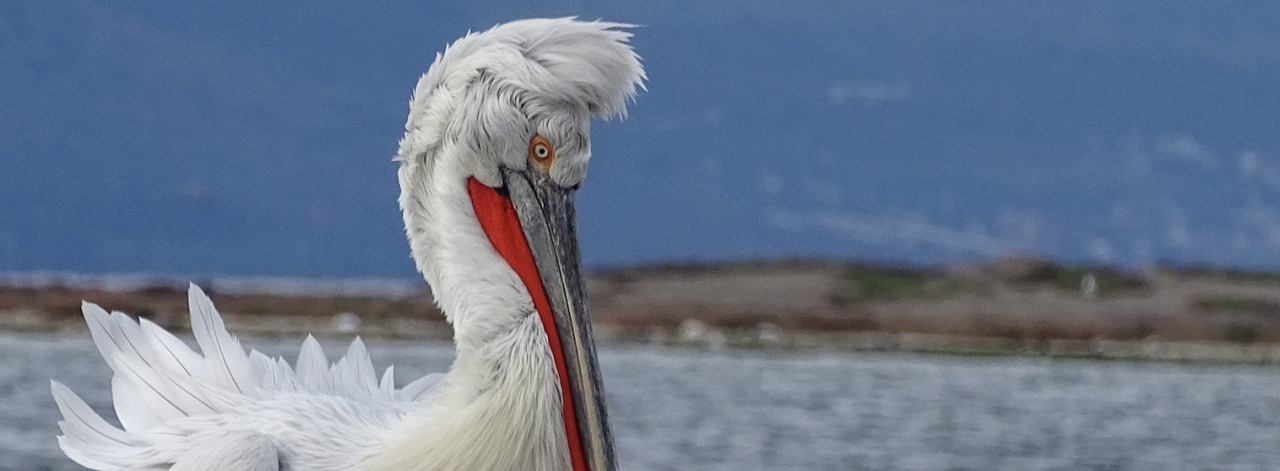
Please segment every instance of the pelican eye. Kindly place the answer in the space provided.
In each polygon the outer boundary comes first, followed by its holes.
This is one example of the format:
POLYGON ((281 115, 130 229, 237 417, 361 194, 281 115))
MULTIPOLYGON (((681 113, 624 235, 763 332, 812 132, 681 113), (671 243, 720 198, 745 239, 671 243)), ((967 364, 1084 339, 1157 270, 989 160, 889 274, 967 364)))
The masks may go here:
POLYGON ((549 171, 551 165, 555 158, 555 152, 550 142, 545 138, 539 135, 535 135, 530 141, 529 145, 528 156, 529 160, 544 172, 549 171))

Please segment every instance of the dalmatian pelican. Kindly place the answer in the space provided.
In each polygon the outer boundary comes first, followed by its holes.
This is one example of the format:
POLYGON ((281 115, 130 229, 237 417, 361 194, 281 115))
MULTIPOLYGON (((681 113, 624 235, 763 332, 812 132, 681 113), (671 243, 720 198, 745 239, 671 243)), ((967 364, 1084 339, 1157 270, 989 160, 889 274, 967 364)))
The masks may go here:
POLYGON ((51 391, 62 414, 60 447, 72 460, 94 470, 244 471, 615 470, 615 459, 585 298, 575 224, 574 193, 584 180, 590 155, 589 119, 620 117, 646 78, 625 24, 562 18, 519 20, 467 35, 440 52, 414 90, 404 136, 397 154, 401 209, 413 258, 454 330, 457 357, 449 370, 397 387, 391 367, 378 379, 361 339, 354 340, 343 357, 331 364, 313 337, 306 338, 294 365, 245 348, 228 332, 209 298, 193 284, 189 292, 192 330, 199 352, 154 323, 85 303, 82 308, 94 341, 113 373, 111 388, 119 428, 103 419, 66 387, 54 380, 51 391))

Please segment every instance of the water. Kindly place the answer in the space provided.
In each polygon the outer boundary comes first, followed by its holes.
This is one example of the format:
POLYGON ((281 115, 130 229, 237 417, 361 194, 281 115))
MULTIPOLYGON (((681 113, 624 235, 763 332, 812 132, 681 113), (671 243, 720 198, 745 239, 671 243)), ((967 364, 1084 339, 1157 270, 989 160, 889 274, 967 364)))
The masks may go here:
MULTIPOLYGON (((609 346, 600 351, 620 460, 625 470, 1259 470, 1280 469, 1280 367, 1169 364, 843 353, 707 352, 661 348, 609 346)), ((85 336, 0 334, 0 470, 81 470, 62 456, 54 440, 58 413, 47 391, 50 375, 71 386, 101 411, 109 408, 106 368, 85 336)), ((378 340, 369 341, 375 362, 396 364, 401 377, 444 369, 451 359, 450 345, 378 340)), ((298 342, 255 339, 245 343, 290 358, 298 342)), ((332 355, 344 350, 337 342, 325 345, 332 355)))

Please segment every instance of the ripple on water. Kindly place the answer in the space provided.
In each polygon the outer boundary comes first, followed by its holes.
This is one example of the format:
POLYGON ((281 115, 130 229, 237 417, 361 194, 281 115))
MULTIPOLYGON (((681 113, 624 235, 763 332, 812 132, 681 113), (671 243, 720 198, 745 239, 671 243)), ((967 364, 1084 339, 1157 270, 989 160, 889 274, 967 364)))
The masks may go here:
MULTIPOLYGON (((600 353, 620 461, 624 470, 1079 470, 1280 469, 1280 370, 1274 367, 1111 362, 1014 358, 967 358, 897 354, 749 352, 709 352, 674 349, 605 346, 600 353)), ((88 336, 8 334, 0 334, 0 470, 81 470, 62 456, 54 440, 58 415, 47 389, 51 375, 80 393, 89 404, 110 417, 109 377, 88 336)), ((400 381, 447 368, 452 356, 451 344, 377 340, 368 342, 376 364, 396 364, 400 381)), ((299 340, 248 339, 244 344, 293 359, 299 340)), ((340 342, 326 342, 326 350, 333 356, 346 350, 340 342)))

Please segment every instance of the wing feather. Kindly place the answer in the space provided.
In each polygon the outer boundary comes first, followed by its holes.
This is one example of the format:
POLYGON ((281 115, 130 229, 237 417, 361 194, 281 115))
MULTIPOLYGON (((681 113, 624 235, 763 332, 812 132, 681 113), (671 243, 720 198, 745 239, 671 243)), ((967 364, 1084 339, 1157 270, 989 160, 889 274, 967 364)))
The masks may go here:
POLYGON ((131 371, 122 371, 122 366, 118 363, 119 358, 132 356, 142 358, 148 356, 138 344, 145 346, 145 341, 137 339, 129 339, 126 333, 126 327, 120 324, 135 325, 127 316, 110 314, 96 304, 85 302, 82 306, 82 311, 94 342, 103 358, 115 374, 112 380, 112 390, 117 417, 128 430, 142 430, 161 423, 165 420, 179 416, 179 412, 168 407, 162 396, 157 396, 154 390, 137 388, 131 371))
POLYGON ((57 438, 60 446, 68 456, 82 465, 97 469, 116 469, 114 465, 102 460, 128 459, 146 444, 144 440, 137 436, 116 428, 105 421, 77 395, 64 385, 56 381, 51 381, 51 391, 57 406, 64 419, 58 424, 63 434, 57 438))
POLYGON ((333 368, 334 391, 342 395, 347 395, 355 397, 364 396, 369 397, 374 396, 378 387, 378 383, 375 370, 362 340, 358 336, 350 345, 346 354, 336 362, 333 368))
POLYGON ((114 373, 112 379, 113 406, 123 428, 112 426, 61 383, 51 382, 51 391, 63 417, 59 442, 65 453, 80 464, 96 469, 160 469, 175 456, 159 450, 177 438, 167 424, 190 417, 232 413, 256 402, 287 394, 341 397, 364 403, 417 402, 428 396, 443 375, 426 375, 399 389, 395 388, 394 367, 388 367, 379 379, 363 340, 356 337, 339 360, 330 364, 319 342, 310 335, 301 345, 295 365, 251 350, 247 353, 238 340, 228 332, 221 317, 205 293, 193 284, 189 291, 192 330, 198 352, 182 340, 147 319, 135 320, 122 312, 109 312, 94 304, 85 302, 82 309, 96 347, 114 373))
POLYGON ((384 371, 384 372, 379 383, 379 394, 391 400, 395 400, 394 373, 394 365, 389 365, 384 371))
POLYGON ((250 352, 250 359, 256 375, 259 379, 261 388, 267 391, 278 392, 296 392, 296 387, 292 370, 283 360, 271 358, 255 350, 250 352))
POLYGON ((224 322, 208 297, 202 290, 192 283, 189 288, 189 298, 192 332, 203 354, 211 379, 229 389, 248 395, 256 395, 257 390, 247 355, 237 339, 226 331, 224 322))
POLYGON ((296 380, 300 388, 316 392, 329 392, 329 364, 322 347, 314 337, 309 335, 301 346, 295 368, 296 380))
POLYGON ((139 319, 140 326, 153 353, 156 358, 158 366, 169 370, 180 371, 187 376, 194 377, 203 369, 204 359, 190 348, 187 344, 159 326, 147 319, 139 319))
POLYGON ((116 362, 119 367, 115 374, 124 378, 126 384, 149 404, 153 413, 157 413, 164 422, 194 415, 212 413, 218 410, 209 400, 198 395, 187 385, 176 381, 164 374, 164 370, 157 370, 149 367, 133 357, 117 354, 116 362))
POLYGON ((58 381, 51 381, 51 391, 57 406, 62 415, 74 419, 58 422, 64 434, 87 443, 92 442, 105 441, 113 444, 138 445, 142 442, 134 436, 111 425, 104 420, 94 411, 77 395, 67 387, 58 381))
POLYGON ((397 397, 400 401, 409 402, 415 402, 426 398, 443 377, 443 373, 432 373, 424 376, 410 383, 399 391, 397 397))

